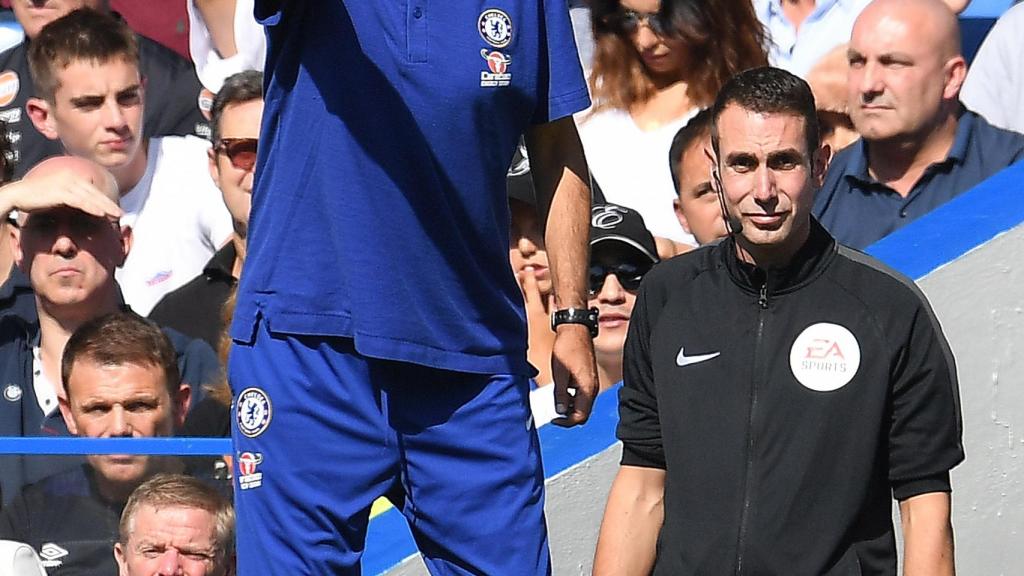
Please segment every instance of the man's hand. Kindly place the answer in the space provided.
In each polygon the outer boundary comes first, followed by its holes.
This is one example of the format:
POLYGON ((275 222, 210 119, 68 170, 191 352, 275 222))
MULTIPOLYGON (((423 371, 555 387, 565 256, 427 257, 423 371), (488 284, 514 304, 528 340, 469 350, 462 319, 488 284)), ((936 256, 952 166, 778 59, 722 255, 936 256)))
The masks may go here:
POLYGON ((76 209, 91 215, 112 220, 120 218, 122 211, 117 204, 106 195, 86 176, 72 170, 60 170, 34 176, 30 175, 20 181, 9 184, 0 189, 0 214, 5 216, 12 210, 30 212, 64 206, 76 209))
POLYGON ((557 327, 551 362, 555 388, 554 392, 556 411, 564 416, 552 420, 552 424, 567 427, 583 424, 589 417, 593 402, 599 387, 592 339, 588 327, 577 324, 564 324, 557 327))

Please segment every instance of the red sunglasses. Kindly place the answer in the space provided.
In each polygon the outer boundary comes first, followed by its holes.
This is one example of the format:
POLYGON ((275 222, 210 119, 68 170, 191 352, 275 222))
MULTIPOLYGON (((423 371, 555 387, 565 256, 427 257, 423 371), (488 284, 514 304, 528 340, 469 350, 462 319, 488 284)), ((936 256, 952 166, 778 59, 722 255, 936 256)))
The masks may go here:
POLYGON ((254 138, 223 138, 213 149, 218 153, 224 153, 234 167, 240 170, 248 171, 252 170, 256 162, 258 140, 254 138))

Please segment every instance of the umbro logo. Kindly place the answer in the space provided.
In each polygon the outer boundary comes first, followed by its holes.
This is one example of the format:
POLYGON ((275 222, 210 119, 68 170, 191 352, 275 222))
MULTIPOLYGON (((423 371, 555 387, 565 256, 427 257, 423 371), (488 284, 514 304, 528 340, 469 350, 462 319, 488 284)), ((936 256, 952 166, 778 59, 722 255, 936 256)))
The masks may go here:
POLYGON ((63 548, 53 543, 45 543, 39 551, 39 555, 42 560, 42 565, 46 568, 53 568, 61 566, 63 561, 59 559, 66 556, 70 553, 63 548))
POLYGON ((683 367, 713 359, 719 356, 721 352, 715 352, 711 353, 688 356, 685 354, 684 347, 681 347, 677 355, 676 360, 678 366, 683 367))

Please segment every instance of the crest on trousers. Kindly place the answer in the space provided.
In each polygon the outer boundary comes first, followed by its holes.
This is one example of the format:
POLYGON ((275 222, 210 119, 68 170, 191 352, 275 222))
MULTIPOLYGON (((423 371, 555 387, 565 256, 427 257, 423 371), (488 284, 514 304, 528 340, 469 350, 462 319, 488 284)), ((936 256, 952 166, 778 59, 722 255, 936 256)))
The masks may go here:
POLYGON ((272 406, 269 396, 262 390, 258 388, 247 388, 239 394, 236 404, 236 418, 239 431, 246 436, 252 438, 260 435, 268 428, 272 417, 272 406))

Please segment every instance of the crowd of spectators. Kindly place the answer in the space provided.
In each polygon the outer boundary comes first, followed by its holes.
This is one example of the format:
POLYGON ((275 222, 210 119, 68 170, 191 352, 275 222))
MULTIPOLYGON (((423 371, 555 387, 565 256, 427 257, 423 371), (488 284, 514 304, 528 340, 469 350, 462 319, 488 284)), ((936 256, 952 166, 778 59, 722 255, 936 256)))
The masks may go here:
MULTIPOLYGON (((250 1, 218 2, 187 0, 192 63, 130 28, 103 0, 13 0, 11 6, 25 39, 0 54, 0 177, 0 385, 0 436, 229 436, 230 393, 223 374, 233 290, 243 271, 263 105, 264 40, 250 1)), ((831 162, 813 214, 841 242, 860 250, 1024 157, 1021 29, 1024 7, 1014 7, 999 21, 970 68, 961 53, 956 14, 966 3, 931 0, 710 0, 593 0, 569 3, 594 105, 575 118, 593 178, 588 305, 597 308, 599 331, 594 342, 601 390, 615 388, 623 379, 622 353, 637 290, 645 274, 665 259, 719 241, 733 231, 712 178, 710 107, 724 83, 740 71, 771 64, 807 78, 815 92, 831 162)), ((223 494, 224 469, 233 465, 141 456, 39 457, 0 455, 0 537, 28 543, 41 554, 49 575, 79 570, 136 575, 152 574, 156 563, 194 562, 204 574, 230 574, 235 519, 223 494), (191 548, 144 533, 174 523, 204 532, 202 542, 191 548)), ((521 145, 508 173, 509 263, 522 291, 529 334, 528 360, 537 369, 531 403, 538 426, 557 417, 552 389, 552 285, 545 247, 545 209, 537 203, 525 149, 521 145)))

